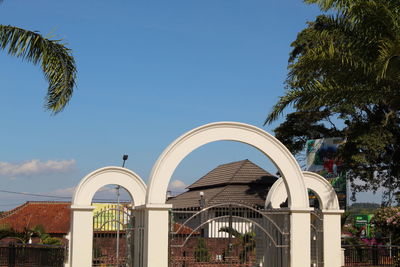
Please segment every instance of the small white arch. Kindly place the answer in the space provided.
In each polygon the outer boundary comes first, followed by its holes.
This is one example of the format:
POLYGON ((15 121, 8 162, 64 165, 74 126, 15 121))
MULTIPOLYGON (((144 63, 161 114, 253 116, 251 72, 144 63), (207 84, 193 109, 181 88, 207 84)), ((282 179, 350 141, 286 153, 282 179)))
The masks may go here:
MULTIPOLYGON (((316 173, 305 171, 303 171, 304 180, 306 187, 314 192, 318 199, 323 216, 323 230, 324 228, 323 239, 324 263, 326 267, 336 267, 341 266, 341 226, 340 217, 343 212, 340 208, 337 196, 335 191, 331 184, 323 177, 316 173)), ((273 208, 280 208, 280 204, 286 201, 287 197, 287 193, 282 178, 276 181, 269 191, 266 199, 265 206, 273 208)))
POLYGON ((75 190, 72 200, 72 206, 87 206, 91 205, 92 199, 95 193, 102 187, 106 185, 113 184, 119 185, 125 188, 131 196, 136 206, 145 204, 146 186, 141 177, 129 169, 113 166, 98 169, 92 172, 83 178, 78 185, 75 190))
POLYGON ((289 206, 293 208, 304 208, 308 207, 308 198, 299 165, 288 149, 277 139, 263 130, 254 126, 246 124, 234 122, 217 122, 204 125, 194 129, 184 134, 178 138, 165 149, 158 159, 154 166, 150 175, 149 184, 146 199, 146 204, 164 204, 167 188, 172 175, 179 163, 189 154, 194 150, 208 143, 222 140, 235 141, 247 144, 256 148, 266 155, 276 166, 282 174, 289 197, 289 206))
MULTIPOLYGON (((331 184, 323 177, 316 173, 307 171, 303 171, 304 182, 307 189, 314 191, 318 199, 322 210, 339 210, 339 204, 337 196, 335 191, 331 184)), ((266 207, 270 206, 272 208, 280 208, 280 204, 286 201, 287 197, 287 192, 282 178, 279 178, 273 185, 269 191, 266 200, 265 205, 266 207)))
POLYGON ((93 197, 97 190, 106 185, 113 184, 119 185, 125 188, 131 196, 135 206, 144 205, 146 193, 146 186, 140 176, 133 172, 125 168, 117 167, 105 167, 94 171, 83 178, 75 190, 72 201, 71 210, 72 217, 71 221, 70 258, 71 267, 87 267, 92 266, 93 228, 92 224, 94 207, 91 205, 93 197))

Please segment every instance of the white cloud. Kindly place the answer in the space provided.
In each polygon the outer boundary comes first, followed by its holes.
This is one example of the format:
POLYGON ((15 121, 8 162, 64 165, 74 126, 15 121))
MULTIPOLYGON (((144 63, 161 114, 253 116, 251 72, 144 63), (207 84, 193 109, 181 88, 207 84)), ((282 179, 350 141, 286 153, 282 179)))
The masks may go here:
POLYGON ((71 197, 73 195, 75 188, 76 187, 70 187, 68 188, 58 189, 48 193, 48 195, 60 196, 65 197, 71 197))
POLYGON ((59 161, 55 160, 50 160, 43 162, 39 160, 34 159, 29 161, 18 163, 0 162, 0 176, 8 176, 12 178, 19 176, 27 176, 45 174, 66 172, 71 170, 75 167, 76 163, 75 159, 69 160, 63 160, 59 161))
POLYGON ((180 190, 178 191, 184 190, 187 186, 183 181, 179 180, 174 180, 170 182, 169 186, 169 190, 173 191, 176 190, 180 190))

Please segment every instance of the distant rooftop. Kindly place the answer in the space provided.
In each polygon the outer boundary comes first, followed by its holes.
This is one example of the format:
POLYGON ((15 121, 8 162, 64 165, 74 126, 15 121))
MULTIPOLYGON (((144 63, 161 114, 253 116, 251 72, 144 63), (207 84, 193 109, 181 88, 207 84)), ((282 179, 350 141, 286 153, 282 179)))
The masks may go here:
POLYGON ((271 174, 247 159, 239 161, 221 165, 212 170, 191 185, 187 187, 188 191, 181 194, 168 200, 167 203, 172 204, 174 208, 180 208, 199 207, 200 192, 204 192, 204 197, 207 205, 211 205, 232 202, 243 203, 253 205, 263 206, 269 189, 278 178, 271 174))
POLYGON ((24 204, 14 209, 3 213, 0 217, 0 225, 7 225, 18 231, 22 231, 39 225, 44 225, 46 233, 59 234, 64 234, 68 233, 70 225, 70 202, 58 202, 36 201, 29 201, 24 204))

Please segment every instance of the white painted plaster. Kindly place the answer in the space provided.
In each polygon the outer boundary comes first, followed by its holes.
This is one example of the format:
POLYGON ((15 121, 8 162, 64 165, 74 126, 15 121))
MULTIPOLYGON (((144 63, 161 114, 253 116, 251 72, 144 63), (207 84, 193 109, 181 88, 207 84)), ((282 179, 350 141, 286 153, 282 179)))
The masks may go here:
MULTIPOLYGON (((339 210, 339 205, 336 193, 330 183, 323 177, 313 172, 303 171, 305 187, 315 192, 320 204, 320 208, 324 210, 339 210)), ((265 204, 268 208, 269 205, 272 208, 280 208, 280 204, 286 201, 287 197, 286 189, 284 184, 284 180, 281 178, 276 181, 271 188, 268 193, 265 204)))
MULTIPOLYGON (((172 175, 176 168, 183 159, 194 150, 208 143, 222 140, 235 141, 247 144, 256 148, 266 155, 276 166, 282 175, 285 187, 288 193, 289 205, 293 210, 291 228, 291 234, 294 238, 291 239, 291 266, 302 267, 310 267, 310 257, 304 257, 304 255, 310 255, 310 246, 304 246, 305 243, 309 242, 310 230, 310 223, 308 201, 308 196, 299 165, 288 149, 278 140, 270 134, 259 128, 246 124, 234 122, 218 122, 205 125, 192 130, 181 136, 168 146, 160 156, 154 166, 150 175, 149 183, 146 198, 147 205, 151 205, 164 204, 166 200, 166 191, 172 175)), ((160 254, 167 255, 168 246, 160 245, 149 239, 145 257, 148 264, 146 267, 166 267, 168 262, 157 262, 158 265, 154 265, 153 259, 158 258, 160 254)), ((157 224, 154 220, 164 218, 165 211, 159 211, 159 215, 148 213, 146 220, 147 232, 157 231, 160 244, 165 244, 168 239, 168 230, 165 226, 164 222, 160 221, 161 228, 152 230, 157 224)))
POLYGON ((135 205, 143 205, 145 202, 146 186, 142 179, 135 173, 125 168, 117 167, 107 167, 96 170, 84 177, 76 188, 73 197, 71 205, 72 216, 71 223, 70 258, 70 267, 88 267, 92 266, 93 228, 92 222, 93 218, 93 212, 92 199, 97 190, 106 185, 113 184, 119 185, 125 188, 131 196, 135 205))
MULTIPOLYGON (((323 216, 323 226, 324 232, 323 236, 324 240, 324 267, 337 267, 341 266, 341 242, 340 238, 341 234, 341 230, 340 217, 343 211, 339 209, 339 203, 334 189, 328 181, 324 177, 312 172, 304 171, 303 174, 306 187, 314 192, 318 199, 323 216)), ((265 202, 266 207, 279 208, 281 203, 286 201, 287 195, 283 179, 278 179, 270 189, 265 202)))

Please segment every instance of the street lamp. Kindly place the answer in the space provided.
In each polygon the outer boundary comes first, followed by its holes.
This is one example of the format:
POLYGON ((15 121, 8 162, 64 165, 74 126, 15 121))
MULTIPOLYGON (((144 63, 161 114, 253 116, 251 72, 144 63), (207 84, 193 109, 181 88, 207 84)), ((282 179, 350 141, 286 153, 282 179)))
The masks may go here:
MULTIPOLYGON (((199 193, 200 197, 199 201, 200 213, 200 225, 202 225, 204 220, 204 215, 202 211, 205 207, 205 203, 204 192, 202 191, 200 192, 199 193)), ((204 237, 204 229, 202 226, 200 231, 201 233, 201 237, 204 237)))
MULTIPOLYGON (((117 185, 116 189, 117 193, 117 231, 116 254, 117 266, 119 266, 119 245, 120 227, 120 185, 117 185)), ((128 159, 128 155, 123 155, 122 160, 123 158, 123 162, 122 167, 124 168, 126 160, 128 159)))
POLYGON ((202 191, 198 194, 200 195, 199 204, 200 209, 202 210, 205 206, 204 192, 202 191))

